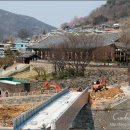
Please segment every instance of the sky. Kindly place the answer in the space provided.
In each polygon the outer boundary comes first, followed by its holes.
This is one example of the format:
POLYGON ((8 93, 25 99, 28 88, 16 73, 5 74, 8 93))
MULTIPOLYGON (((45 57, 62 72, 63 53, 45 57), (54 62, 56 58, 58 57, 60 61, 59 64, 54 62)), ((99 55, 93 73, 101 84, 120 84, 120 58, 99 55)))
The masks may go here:
POLYGON ((62 23, 71 21, 75 16, 80 17, 86 16, 94 9, 101 6, 102 5, 106 3, 106 1, 102 1, 98 0, 96 1, 0 1, 0 9, 1 9, 15 13, 30 16, 35 18, 43 22, 51 25, 59 28, 62 23))

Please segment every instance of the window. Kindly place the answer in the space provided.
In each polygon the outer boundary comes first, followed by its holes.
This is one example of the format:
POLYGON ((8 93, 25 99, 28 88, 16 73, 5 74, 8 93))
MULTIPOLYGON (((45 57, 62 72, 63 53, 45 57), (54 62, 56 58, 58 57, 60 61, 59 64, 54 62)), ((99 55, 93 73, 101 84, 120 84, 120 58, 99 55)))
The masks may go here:
POLYGON ((5 95, 6 98, 7 96, 8 98, 9 94, 6 90, 5 95))
POLYGON ((0 48, 4 48, 4 45, 0 45, 0 48))

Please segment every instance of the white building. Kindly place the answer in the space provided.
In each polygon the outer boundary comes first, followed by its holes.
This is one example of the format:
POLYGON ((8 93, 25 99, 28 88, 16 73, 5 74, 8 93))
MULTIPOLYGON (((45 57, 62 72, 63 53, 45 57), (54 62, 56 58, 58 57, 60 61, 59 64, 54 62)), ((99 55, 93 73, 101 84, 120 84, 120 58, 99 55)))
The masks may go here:
POLYGON ((10 48, 10 44, 6 44, 0 43, 0 57, 4 57, 5 55, 4 51, 10 48))

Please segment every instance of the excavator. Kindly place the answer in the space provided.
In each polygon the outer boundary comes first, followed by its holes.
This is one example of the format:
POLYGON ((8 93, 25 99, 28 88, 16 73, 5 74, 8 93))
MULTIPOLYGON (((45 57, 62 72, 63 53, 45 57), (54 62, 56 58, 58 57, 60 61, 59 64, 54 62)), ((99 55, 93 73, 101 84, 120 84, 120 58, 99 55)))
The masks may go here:
POLYGON ((43 85, 43 89, 45 90, 54 89, 58 91, 59 91, 63 88, 61 86, 55 83, 49 83, 47 80, 43 85))
POLYGON ((97 81, 93 83, 92 88, 96 93, 99 89, 101 91, 103 88, 107 90, 106 85, 106 79, 105 79, 101 78, 103 79, 97 80, 97 81))

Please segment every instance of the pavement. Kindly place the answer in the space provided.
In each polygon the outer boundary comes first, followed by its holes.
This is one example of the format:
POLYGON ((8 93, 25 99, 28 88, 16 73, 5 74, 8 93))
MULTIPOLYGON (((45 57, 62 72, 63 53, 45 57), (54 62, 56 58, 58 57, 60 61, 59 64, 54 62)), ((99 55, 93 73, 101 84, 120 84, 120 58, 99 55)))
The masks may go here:
POLYGON ((130 86, 128 86, 128 82, 127 82, 123 84, 122 83, 121 88, 125 94, 125 97, 130 98, 130 86))
POLYGON ((16 64, 15 64, 7 68, 6 70, 0 69, 0 75, 1 77, 8 76, 15 72, 19 71, 29 66, 29 64, 26 64, 18 63, 16 64))

